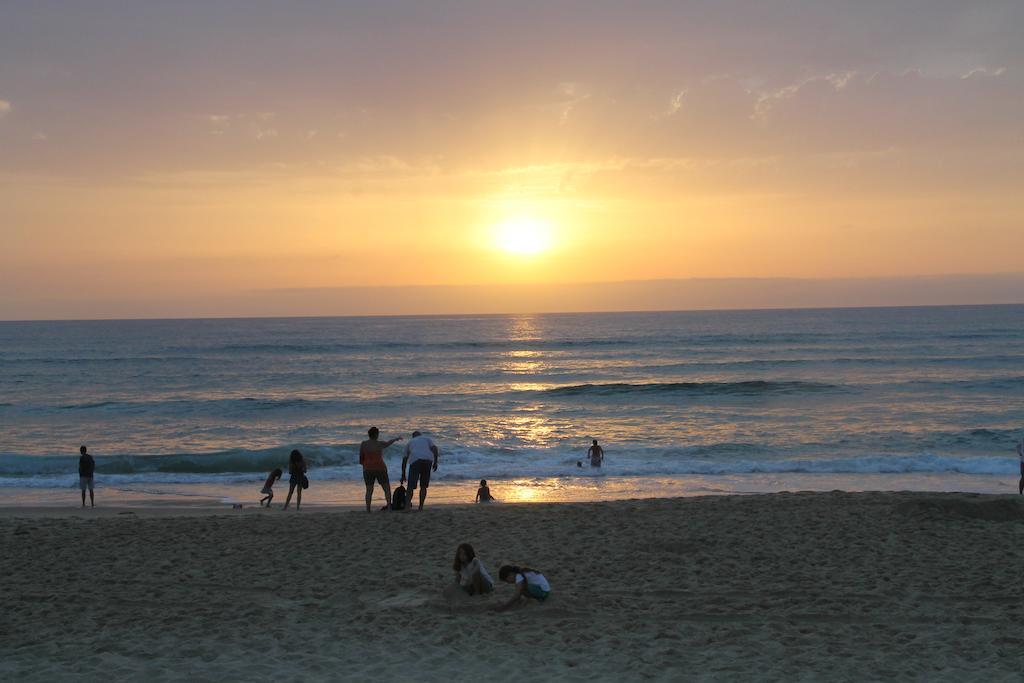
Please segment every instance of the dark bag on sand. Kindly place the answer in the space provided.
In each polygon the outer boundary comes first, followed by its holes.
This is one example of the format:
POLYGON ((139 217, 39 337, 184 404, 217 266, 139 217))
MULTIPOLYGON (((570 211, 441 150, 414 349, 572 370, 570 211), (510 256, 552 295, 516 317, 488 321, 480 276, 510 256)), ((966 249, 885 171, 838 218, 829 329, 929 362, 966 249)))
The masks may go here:
POLYGON ((308 489, 309 485, 309 483, 308 479, 304 474, 301 481, 301 485, 303 489, 308 489))
POLYGON ((393 492, 391 506, 392 510, 404 510, 406 506, 406 490, 404 486, 399 485, 393 492))

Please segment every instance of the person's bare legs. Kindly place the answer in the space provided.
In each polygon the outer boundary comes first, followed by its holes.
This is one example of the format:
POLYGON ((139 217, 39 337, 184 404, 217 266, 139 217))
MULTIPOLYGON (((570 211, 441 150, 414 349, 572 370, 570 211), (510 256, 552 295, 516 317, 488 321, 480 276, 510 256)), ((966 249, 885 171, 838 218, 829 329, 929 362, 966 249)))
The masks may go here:
POLYGON ((370 482, 366 484, 365 500, 366 510, 368 513, 372 511, 371 510, 372 499, 375 482, 371 480, 370 482))
MULTIPOLYGON (((85 503, 86 497, 86 490, 83 488, 81 491, 82 507, 84 508, 86 507, 85 503)), ((1022 478, 1022 482, 1024 482, 1024 478, 1022 478)))
MULTIPOLYGON (((89 489, 90 506, 93 507, 95 506, 94 501, 94 492, 92 488, 89 489)), ((83 504, 84 506, 84 502, 83 500, 83 504)))
POLYGON ((287 510, 291 499, 296 487, 297 483, 289 483, 289 490, 286 499, 285 503, 282 509, 287 510))
POLYGON ((301 505, 302 491, 303 489, 301 485, 298 485, 296 491, 297 489, 297 497, 296 510, 299 510, 301 505))
POLYGON ((384 491, 384 495, 386 502, 386 510, 390 510, 392 501, 389 479, 385 473, 382 478, 374 477, 366 486, 366 509, 368 513, 372 512, 372 499, 374 488, 379 483, 384 491))
POLYGON ((419 498, 419 510, 422 511, 423 509, 427 493, 427 486, 421 485, 420 489, 419 498))

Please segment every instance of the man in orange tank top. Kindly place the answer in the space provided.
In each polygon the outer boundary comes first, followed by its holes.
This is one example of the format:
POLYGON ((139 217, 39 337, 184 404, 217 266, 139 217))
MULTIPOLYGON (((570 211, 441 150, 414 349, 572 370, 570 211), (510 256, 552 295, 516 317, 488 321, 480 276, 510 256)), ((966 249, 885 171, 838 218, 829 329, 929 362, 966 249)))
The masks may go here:
POLYGON ((365 500, 367 512, 371 511, 372 497, 375 483, 379 483, 383 487, 388 509, 391 505, 391 493, 387 467, 383 459, 383 450, 402 439, 400 437, 384 442, 378 440, 379 432, 378 427, 371 427, 368 431, 369 439, 362 442, 360 446, 359 461, 363 468, 363 475, 366 488, 365 500))

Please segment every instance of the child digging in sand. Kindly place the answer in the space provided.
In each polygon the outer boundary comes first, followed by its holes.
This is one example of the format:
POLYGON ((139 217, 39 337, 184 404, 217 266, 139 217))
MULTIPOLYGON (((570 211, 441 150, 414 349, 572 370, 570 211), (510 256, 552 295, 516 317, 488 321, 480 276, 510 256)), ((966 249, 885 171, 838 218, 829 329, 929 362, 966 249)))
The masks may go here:
POLYGON ((465 543, 458 546, 453 565, 453 569, 455 573, 455 579, 461 589, 470 595, 478 595, 489 593, 493 590, 493 581, 484 566, 476 556, 472 545, 465 543))
POLYGON ((503 611, 518 604, 523 598, 536 600, 542 602, 549 596, 551 588, 546 578, 539 572, 528 567, 524 567, 505 565, 500 568, 499 577, 502 581, 516 585, 516 593, 509 601, 497 607, 497 611, 503 611))
POLYGON ((269 475, 261 491, 262 494, 267 494, 259 502, 262 507, 266 502, 266 507, 270 507, 274 495, 272 487, 274 483, 282 477, 283 473, 280 468, 275 468, 269 475))

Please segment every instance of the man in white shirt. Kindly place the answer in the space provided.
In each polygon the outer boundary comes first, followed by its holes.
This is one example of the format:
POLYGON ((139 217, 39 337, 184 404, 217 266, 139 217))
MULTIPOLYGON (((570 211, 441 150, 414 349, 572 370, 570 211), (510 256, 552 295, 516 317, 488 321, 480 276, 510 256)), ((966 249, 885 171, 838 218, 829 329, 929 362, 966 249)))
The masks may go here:
POLYGON ((418 431, 414 431, 411 438, 407 444, 401 466, 401 480, 403 484, 406 480, 406 465, 409 465, 406 512, 410 511, 413 491, 420 484, 419 503, 419 510, 423 509, 429 483, 431 472, 437 470, 439 454, 438 449, 429 437, 424 436, 418 431))

